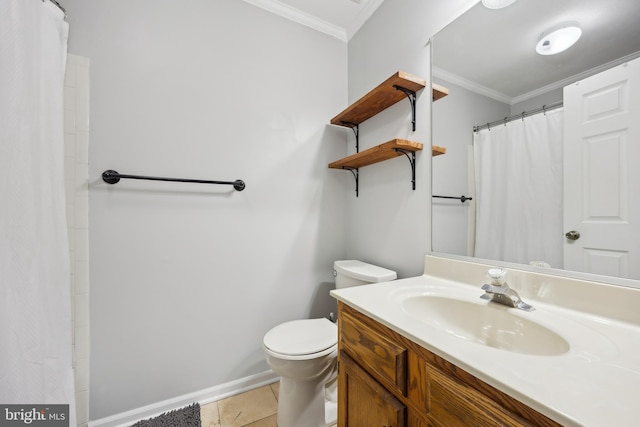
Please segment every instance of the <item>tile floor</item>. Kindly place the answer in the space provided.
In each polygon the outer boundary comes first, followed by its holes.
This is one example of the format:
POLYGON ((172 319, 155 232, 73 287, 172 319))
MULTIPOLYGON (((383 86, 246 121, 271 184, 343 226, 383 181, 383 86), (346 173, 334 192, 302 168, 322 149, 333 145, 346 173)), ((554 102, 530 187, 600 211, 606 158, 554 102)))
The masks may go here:
POLYGON ((278 382, 251 390, 244 393, 215 402, 201 406, 201 415, 202 427, 277 427, 277 402, 279 386, 278 382))

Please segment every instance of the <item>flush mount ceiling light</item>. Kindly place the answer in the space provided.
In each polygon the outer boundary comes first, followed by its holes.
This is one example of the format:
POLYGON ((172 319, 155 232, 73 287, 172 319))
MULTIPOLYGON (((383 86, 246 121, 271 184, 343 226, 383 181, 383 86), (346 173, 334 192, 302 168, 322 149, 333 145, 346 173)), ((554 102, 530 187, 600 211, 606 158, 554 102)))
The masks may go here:
POLYGON ((490 9, 498 9, 506 7, 515 2, 517 0, 482 0, 482 4, 486 7, 490 9))
POLYGON ((536 52, 541 55, 553 55, 564 51, 576 43, 581 36, 582 31, 577 23, 572 22, 570 23, 564 23, 552 28, 541 35, 536 46, 536 52))

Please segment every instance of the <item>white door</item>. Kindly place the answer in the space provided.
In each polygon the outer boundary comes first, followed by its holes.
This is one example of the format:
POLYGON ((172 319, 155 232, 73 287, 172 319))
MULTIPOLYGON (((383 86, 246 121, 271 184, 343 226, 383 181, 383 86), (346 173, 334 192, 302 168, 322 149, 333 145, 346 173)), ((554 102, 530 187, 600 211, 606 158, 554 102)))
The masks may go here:
POLYGON ((640 279, 640 58, 588 78, 564 88, 565 135, 564 166, 564 230, 568 237, 564 237, 564 263, 566 269, 626 278, 640 279))

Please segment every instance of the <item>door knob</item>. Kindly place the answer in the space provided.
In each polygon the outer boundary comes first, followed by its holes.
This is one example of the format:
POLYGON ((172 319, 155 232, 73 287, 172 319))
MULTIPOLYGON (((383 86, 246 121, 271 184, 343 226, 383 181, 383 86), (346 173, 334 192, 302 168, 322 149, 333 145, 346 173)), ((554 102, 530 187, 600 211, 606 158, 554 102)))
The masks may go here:
POLYGON ((566 238, 570 240, 576 240, 580 238, 580 233, 577 231, 574 230, 567 232, 565 235, 566 238))

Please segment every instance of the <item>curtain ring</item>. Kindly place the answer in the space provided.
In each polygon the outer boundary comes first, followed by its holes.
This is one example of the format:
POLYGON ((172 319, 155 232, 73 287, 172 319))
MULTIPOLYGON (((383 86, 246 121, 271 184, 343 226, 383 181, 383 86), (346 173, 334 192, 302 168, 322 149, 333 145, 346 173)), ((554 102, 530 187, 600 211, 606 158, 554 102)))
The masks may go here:
POLYGON ((522 115, 522 121, 524 121, 525 117, 525 113, 523 110, 522 115))
POLYGON ((506 126, 508 122, 508 117, 505 116, 504 119, 504 126, 506 126))
POLYGON ((542 106, 543 112, 543 113, 546 117, 546 104, 542 106))
POLYGON ((487 124, 487 129, 490 131, 491 130, 489 121, 487 124))

